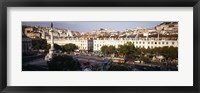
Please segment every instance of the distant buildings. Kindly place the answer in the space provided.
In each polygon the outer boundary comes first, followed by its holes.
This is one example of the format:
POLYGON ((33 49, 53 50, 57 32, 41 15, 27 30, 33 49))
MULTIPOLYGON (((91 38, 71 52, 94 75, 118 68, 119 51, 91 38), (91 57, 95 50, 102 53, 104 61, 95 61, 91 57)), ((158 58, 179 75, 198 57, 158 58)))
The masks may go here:
MULTIPOLYGON (((72 31, 68 29, 54 29, 56 30, 53 35, 54 37, 54 42, 58 44, 59 45, 63 45, 67 44, 72 43, 78 46, 79 50, 86 51, 100 51, 101 47, 105 45, 114 45, 117 49, 119 45, 122 45, 128 42, 130 42, 134 43, 135 47, 140 48, 151 48, 167 46, 171 46, 178 47, 178 22, 164 22, 152 28, 142 28, 128 29, 125 31, 116 31, 116 30, 100 28, 101 29, 90 32, 81 33, 76 31, 72 31)), ((47 42, 50 43, 50 37, 48 27, 26 27, 24 33, 25 35, 31 38, 40 38, 47 39, 47 42)))
POLYGON ((24 33, 27 37, 32 38, 41 38, 41 33, 34 31, 33 27, 27 27, 26 29, 25 27, 24 33))

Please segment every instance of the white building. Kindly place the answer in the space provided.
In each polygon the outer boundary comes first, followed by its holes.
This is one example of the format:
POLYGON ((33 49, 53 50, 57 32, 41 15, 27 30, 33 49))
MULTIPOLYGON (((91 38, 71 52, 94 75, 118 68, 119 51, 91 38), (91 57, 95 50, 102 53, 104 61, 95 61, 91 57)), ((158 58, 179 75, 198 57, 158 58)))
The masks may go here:
POLYGON ((127 38, 116 38, 118 39, 112 38, 106 38, 102 39, 99 38, 95 39, 93 41, 93 51, 100 51, 102 46, 106 45, 108 46, 112 45, 116 47, 117 49, 119 45, 122 45, 128 42, 130 42, 134 43, 135 47, 140 48, 147 48, 145 49, 150 48, 160 47, 169 46, 178 47, 178 40, 166 40, 168 39, 159 40, 155 38, 153 39, 143 39, 127 38))
MULTIPOLYGON (((71 43, 77 45, 80 51, 81 50, 89 51, 93 50, 93 40, 89 39, 74 38, 66 38, 64 39, 54 39, 54 43, 58 44, 59 45, 63 45, 71 43)), ((50 43, 50 39, 47 39, 47 43, 50 43)))
MULTIPOLYGON (((103 38, 91 39, 75 38, 68 38, 64 39, 55 39, 54 42, 55 43, 59 45, 63 45, 67 44, 72 43, 78 46, 79 50, 83 50, 87 51, 91 50, 96 51, 100 51, 102 46, 108 45, 106 46, 108 46, 112 45, 116 47, 117 49, 119 45, 123 45, 127 43, 127 42, 131 42, 134 43, 135 47, 138 48, 147 48, 145 49, 150 48, 160 47, 169 46, 178 47, 178 40, 173 40, 167 39, 159 40, 156 38, 148 38, 150 39, 143 38, 139 39, 135 38, 103 38)), ((47 40, 48 43, 50 43, 50 40, 47 40)))

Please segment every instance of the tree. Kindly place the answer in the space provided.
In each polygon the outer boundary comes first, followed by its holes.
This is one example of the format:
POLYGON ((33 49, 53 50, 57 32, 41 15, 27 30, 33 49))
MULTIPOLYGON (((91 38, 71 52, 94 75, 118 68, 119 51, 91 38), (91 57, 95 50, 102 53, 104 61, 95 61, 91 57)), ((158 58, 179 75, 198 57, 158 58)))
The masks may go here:
POLYGON ((111 46, 105 46, 107 45, 101 47, 101 52, 105 55, 112 54, 116 53, 117 49, 116 50, 115 46, 109 45, 111 46))
POLYGON ((110 45, 107 50, 108 50, 108 54, 112 54, 116 53, 117 50, 116 50, 115 46, 111 45, 110 45))
POLYGON ((126 57, 124 58, 132 56, 136 53, 136 49, 133 43, 129 42, 123 45, 119 45, 119 46, 118 50, 119 54, 122 54, 126 57))
POLYGON ((107 51, 108 47, 109 46, 105 45, 101 47, 101 52, 105 55, 109 54, 108 53, 108 49, 107 51))
POLYGON ((133 43, 129 42, 123 45, 119 45, 118 51, 120 52, 118 53, 125 54, 131 54, 136 52, 136 49, 133 43))
POLYGON ((35 38, 37 39, 32 39, 32 44, 33 48, 38 50, 41 49, 47 49, 47 40, 45 39, 35 38))
POLYGON ((79 46, 74 45, 76 44, 68 43, 70 44, 65 44, 63 47, 63 51, 64 51, 69 53, 74 51, 79 48, 77 47, 79 46))
MULTIPOLYGON (((58 45, 59 44, 54 44, 54 49, 58 50, 62 50, 62 46, 58 45)), ((47 44, 47 49, 48 51, 51 47, 51 44, 47 44)))
POLYGON ((51 47, 51 44, 47 44, 47 49, 48 51, 51 47))
POLYGON ((62 47, 60 45, 56 44, 54 44, 54 48, 57 50, 62 50, 62 47))
POLYGON ((171 50, 170 54, 171 56, 170 57, 174 59, 178 58, 178 47, 176 47, 170 46, 170 52, 171 50))
POLYGON ((165 57, 167 59, 165 60, 172 59, 177 59, 178 57, 178 47, 172 47, 174 46, 167 47, 169 46, 166 46, 162 47, 157 47, 152 49, 148 49, 151 50, 147 52, 150 53, 151 51, 151 54, 157 55, 161 55, 165 57))
POLYGON ((74 71, 81 70, 81 65, 78 60, 72 58, 71 56, 64 55, 62 56, 57 56, 53 57, 53 59, 52 60, 48 62, 48 66, 50 71, 74 71))
POLYGON ((171 47, 164 46, 166 47, 163 47, 160 54, 164 55, 167 59, 169 58, 174 59, 178 58, 178 47, 169 46, 171 47))
POLYGON ((142 61, 145 63, 149 63, 150 61, 149 57, 141 56, 140 59, 142 61))

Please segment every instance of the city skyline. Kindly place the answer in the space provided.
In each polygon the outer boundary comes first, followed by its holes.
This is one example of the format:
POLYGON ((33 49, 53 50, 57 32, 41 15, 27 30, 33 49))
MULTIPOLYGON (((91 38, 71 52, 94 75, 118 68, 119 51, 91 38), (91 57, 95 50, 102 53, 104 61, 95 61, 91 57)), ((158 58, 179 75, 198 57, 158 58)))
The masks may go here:
POLYGON ((92 22, 52 22, 42 22, 23 22, 22 27, 22 71, 178 71, 178 22, 172 21, 168 22, 156 23, 159 21, 147 22, 123 22, 119 21, 111 22, 98 22, 100 21, 92 22), (78 32, 74 29, 80 29, 81 31, 88 30, 93 31, 90 33, 78 32), (65 29, 66 26, 71 27, 66 30, 65 29), (140 28, 134 28, 133 24, 136 27, 140 28), (33 26, 28 26, 28 25, 35 25, 33 26), (53 27, 54 29, 49 28, 53 27), (27 26, 23 26, 26 24, 27 26))
POLYGON ((51 22, 53 22, 54 26, 54 28, 65 29, 69 29, 74 31, 83 32, 90 32, 95 30, 99 30, 100 28, 111 29, 119 31, 124 31, 128 29, 133 29, 138 27, 145 28, 152 28, 158 25, 164 21, 61 21, 63 22, 59 21, 48 21, 44 22, 46 21, 41 22, 40 20, 40 22, 34 21, 35 22, 28 21, 26 22, 22 22, 22 25, 33 26, 49 27, 51 26, 51 22))

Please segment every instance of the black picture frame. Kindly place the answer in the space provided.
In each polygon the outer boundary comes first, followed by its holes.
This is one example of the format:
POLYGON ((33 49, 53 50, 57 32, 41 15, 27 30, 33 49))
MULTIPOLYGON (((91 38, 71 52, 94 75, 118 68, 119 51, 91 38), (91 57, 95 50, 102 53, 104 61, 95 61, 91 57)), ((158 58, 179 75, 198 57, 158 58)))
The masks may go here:
POLYGON ((199 93, 199 85, 200 81, 199 74, 199 53, 200 51, 198 47, 199 47, 200 23, 200 0, 97 0, 99 1, 91 0, 3 0, 1 1, 0 2, 0 35, 0 69, 0 91, 3 93, 55 93, 62 93, 66 92, 73 93, 79 93, 86 92, 84 93, 102 92, 106 93, 110 92, 123 93, 177 93, 199 93), (111 86, 106 86, 100 87, 96 86, 82 87, 84 86, 72 87, 65 87, 51 86, 53 87, 43 86, 39 87, 39 86, 35 87, 27 86, 7 86, 7 32, 7 7, 24 7, 65 7, 69 6, 74 7, 89 7, 87 6, 96 7, 149 7, 193 7, 193 23, 194 23, 193 27, 194 31, 193 38, 193 55, 194 53, 193 61, 194 65, 192 66, 194 67, 193 74, 194 72, 193 80, 194 86, 169 86, 171 87, 163 86, 145 86, 141 87, 137 86, 132 87, 118 86, 117 87, 111 86))

